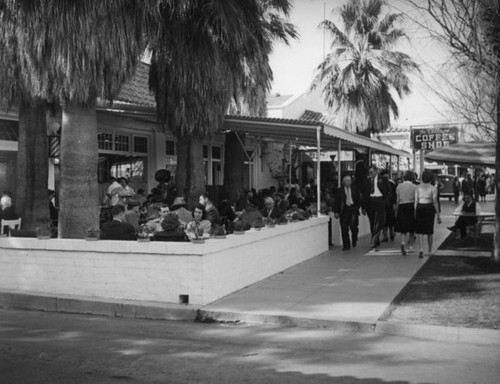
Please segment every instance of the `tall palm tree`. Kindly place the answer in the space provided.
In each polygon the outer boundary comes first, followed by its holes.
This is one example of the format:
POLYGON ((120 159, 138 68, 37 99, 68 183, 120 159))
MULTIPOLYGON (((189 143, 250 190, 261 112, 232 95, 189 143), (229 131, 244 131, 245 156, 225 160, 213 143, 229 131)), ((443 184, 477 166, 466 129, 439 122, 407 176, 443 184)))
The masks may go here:
POLYGON ((31 94, 30 90, 26 85, 20 71, 17 41, 14 28, 15 24, 15 16, 2 6, 0 10, 0 61, 4 64, 0 74, 0 107, 7 110, 14 107, 18 109, 19 119, 18 149, 17 153, 16 188, 15 198, 16 210, 23 220, 23 229, 34 229, 41 226, 49 221, 48 191, 48 149, 46 121, 46 102, 35 95, 31 94))
POLYGON ((189 198, 192 203, 205 188, 202 141, 222 128, 224 116, 231 104, 239 106, 244 105, 254 112, 264 105, 263 96, 269 88, 272 75, 267 56, 271 50, 272 38, 279 35, 286 37, 295 35, 294 28, 279 17, 278 12, 289 12, 289 0, 258 0, 246 1, 230 0, 223 2, 212 0, 201 0, 194 2, 174 3, 161 1, 160 11, 163 21, 156 39, 152 43, 152 64, 150 72, 150 86, 156 96, 159 117, 165 127, 175 134, 181 148, 189 155, 178 157, 176 183, 180 192, 189 181, 189 198), (184 168, 189 172, 178 172, 184 168))
POLYGON ((403 17, 399 14, 383 14, 384 0, 350 0, 339 9, 343 25, 343 30, 329 20, 324 20, 320 25, 330 32, 332 39, 331 51, 317 68, 317 72, 311 88, 320 87, 326 104, 341 116, 341 121, 348 129, 368 135, 372 132, 380 132, 390 126, 391 113, 396 119, 399 114, 398 107, 393 95, 396 94, 401 98, 411 93, 409 74, 413 72, 419 72, 419 67, 407 54, 393 50, 395 44, 406 36, 403 30, 394 26, 403 17))
POLYGON ((88 228, 97 228, 99 223, 99 209, 97 175, 97 126, 95 104, 97 97, 112 99, 117 93, 122 83, 132 75, 139 58, 144 50, 148 11, 154 8, 152 2, 144 2, 137 0, 111 0, 107 1, 89 0, 74 1, 56 0, 3 0, 2 7, 15 15, 16 21, 15 27, 20 61, 20 72, 28 88, 39 97, 61 105, 62 109, 60 212, 59 223, 59 236, 66 238, 83 238, 88 228))

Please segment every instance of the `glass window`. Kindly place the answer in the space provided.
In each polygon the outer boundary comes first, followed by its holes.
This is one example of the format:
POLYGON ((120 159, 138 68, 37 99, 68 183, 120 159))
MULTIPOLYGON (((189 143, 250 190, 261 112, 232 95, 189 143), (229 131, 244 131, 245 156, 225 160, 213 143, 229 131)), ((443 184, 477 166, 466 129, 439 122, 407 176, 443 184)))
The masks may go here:
POLYGON ((207 145, 203 145, 203 157, 204 159, 208 159, 208 147, 207 145))
POLYGON ((172 140, 166 140, 166 155, 175 156, 175 142, 172 140))
POLYGON ((98 136, 98 148, 101 150, 113 150, 113 134, 111 133, 99 133, 98 136))
POLYGON ((213 146, 212 149, 212 159, 219 160, 221 160, 221 147, 215 146, 213 146))
POLYGON ((134 152, 139 153, 147 153, 148 151, 148 141, 147 137, 138 136, 134 136, 134 152))
POLYGON ((18 141, 18 123, 17 121, 9 120, 0 120, 0 140, 11 141, 18 141))
POLYGON ((130 150, 129 143, 130 139, 128 135, 120 135, 116 134, 115 137, 115 150, 118 151, 122 151, 127 152, 130 150))

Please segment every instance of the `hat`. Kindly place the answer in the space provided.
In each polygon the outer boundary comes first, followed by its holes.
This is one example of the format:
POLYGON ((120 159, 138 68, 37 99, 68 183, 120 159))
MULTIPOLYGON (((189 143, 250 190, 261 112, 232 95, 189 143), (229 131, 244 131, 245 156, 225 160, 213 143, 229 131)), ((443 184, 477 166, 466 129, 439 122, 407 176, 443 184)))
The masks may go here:
POLYGON ((152 219, 158 218, 160 214, 160 208, 157 206, 152 205, 148 207, 146 217, 146 221, 148 221, 152 219))
POLYGON ((179 207, 182 206, 186 206, 187 204, 184 198, 185 197, 176 197, 173 202, 172 205, 172 210, 174 210, 179 207))

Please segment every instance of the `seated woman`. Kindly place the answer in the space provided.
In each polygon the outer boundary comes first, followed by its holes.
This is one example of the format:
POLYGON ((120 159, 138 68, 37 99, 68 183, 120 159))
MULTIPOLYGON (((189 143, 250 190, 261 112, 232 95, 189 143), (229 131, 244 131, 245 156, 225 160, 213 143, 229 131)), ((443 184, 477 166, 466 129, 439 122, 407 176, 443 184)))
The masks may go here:
POLYGON ((180 221, 175 213, 168 213, 164 218, 161 223, 162 231, 155 234, 153 238, 154 241, 175 241, 179 242, 188 240, 185 233, 180 230, 180 221))
POLYGON ((258 207, 254 202, 250 202, 248 205, 241 214, 238 219, 238 221, 246 222, 251 224, 259 220, 262 220, 263 218, 262 214, 259 212, 258 207))
POLYGON ((210 221, 206 220, 206 214, 204 206, 198 203, 193 210, 192 213, 194 220, 188 223, 186 227, 185 232, 189 239, 195 239, 201 237, 209 237, 211 229, 211 225, 210 221))
MULTIPOLYGON (((473 216, 470 217, 466 216, 459 216, 456 221, 454 226, 447 228, 454 233, 456 230, 460 230, 460 238, 463 239, 466 234, 466 230, 468 226, 474 226, 477 222, 477 217, 473 216)), ((463 199, 463 203, 455 210, 454 214, 463 213, 476 214, 480 213, 479 204, 475 202, 470 194, 465 194, 463 199)))

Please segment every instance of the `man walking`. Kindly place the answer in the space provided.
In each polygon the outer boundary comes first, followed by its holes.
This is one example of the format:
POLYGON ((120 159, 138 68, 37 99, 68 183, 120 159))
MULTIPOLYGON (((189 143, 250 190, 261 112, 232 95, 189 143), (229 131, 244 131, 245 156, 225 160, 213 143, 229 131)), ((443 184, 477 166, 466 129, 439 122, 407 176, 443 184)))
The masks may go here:
POLYGON ((388 180, 382 177, 379 177, 379 171, 376 165, 372 165, 369 169, 369 176, 363 194, 362 210, 363 214, 368 213, 372 238, 371 241, 371 245, 372 251, 378 251, 378 247, 380 246, 380 234, 385 224, 386 216, 386 207, 391 197, 390 186, 388 180))
POLYGON ((351 176, 345 175, 342 180, 342 187, 339 189, 337 199, 335 200, 334 211, 335 218, 340 219, 341 235, 342 233, 343 250, 348 250, 352 247, 356 247, 357 243, 359 220, 359 212, 361 196, 359 190, 354 186, 352 186, 352 181, 351 176), (352 243, 349 235, 349 229, 351 231, 352 243))

